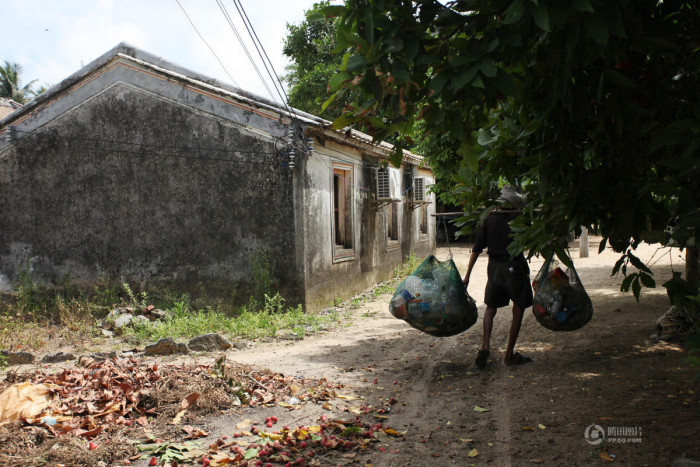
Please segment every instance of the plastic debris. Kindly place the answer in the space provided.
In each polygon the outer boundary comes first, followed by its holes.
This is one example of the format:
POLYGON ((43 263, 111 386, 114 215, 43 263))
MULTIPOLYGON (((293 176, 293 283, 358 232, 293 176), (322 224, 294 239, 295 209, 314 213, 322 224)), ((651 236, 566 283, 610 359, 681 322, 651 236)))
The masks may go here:
POLYGON ((398 286, 388 308, 394 317, 404 320, 413 327, 428 334, 438 337, 451 336, 465 331, 476 322, 478 315, 476 303, 465 291, 461 277, 452 259, 442 262, 431 255, 408 277, 398 286))
POLYGON ((580 328, 591 320, 593 313, 592 303, 583 286, 574 268, 562 269, 552 255, 543 265, 533 282, 533 289, 535 293, 533 304, 533 313, 538 322, 548 329, 555 331, 572 331, 580 328))

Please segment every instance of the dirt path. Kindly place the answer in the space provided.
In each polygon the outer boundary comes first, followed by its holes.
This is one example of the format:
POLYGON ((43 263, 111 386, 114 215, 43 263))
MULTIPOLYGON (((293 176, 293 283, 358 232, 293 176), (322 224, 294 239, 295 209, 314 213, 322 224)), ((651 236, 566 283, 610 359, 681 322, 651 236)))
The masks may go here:
MULTIPOLYGON (((347 385, 342 391, 365 399, 359 401, 333 400, 330 416, 348 418, 347 408, 355 404, 390 409, 379 421, 406 435, 398 438, 385 437, 373 450, 361 454, 352 461, 375 466, 405 465, 426 466, 491 464, 499 466, 540 465, 598 465, 613 462, 637 466, 668 465, 681 455, 700 460, 698 385, 680 347, 648 339, 655 319, 668 308, 664 289, 646 290, 639 305, 630 294, 619 293, 620 278, 610 278, 610 271, 618 255, 608 250, 597 256, 597 243, 591 241, 591 258, 575 259, 576 268, 595 306, 595 318, 583 329, 570 333, 554 333, 538 325, 528 308, 517 348, 535 361, 519 367, 505 367, 501 362, 510 323, 510 309, 500 309, 494 324, 491 363, 481 371, 473 363, 481 338, 481 318, 468 332, 449 338, 434 338, 413 329, 387 312, 390 295, 383 295, 352 310, 352 325, 298 342, 261 343, 249 349, 229 351, 229 360, 264 367, 278 372, 315 378, 324 377, 347 385), (589 444, 583 434, 590 425, 598 425, 611 436, 599 445, 589 444), (627 442, 611 439, 616 433, 627 442)), ((663 256, 657 251, 654 270, 659 285, 671 276, 671 267, 682 269, 677 250, 663 256)), ((470 292, 484 310, 482 302, 487 258, 482 255, 471 278, 470 292)), ((451 247, 459 270, 465 271, 470 249, 462 244, 451 247)), ((324 410, 319 406, 286 417, 316 419, 324 410)), ((237 422, 221 418, 210 423, 222 432, 237 422)), ((645 262, 654 255, 655 249, 647 248, 639 252, 645 262)), ((541 259, 531 262, 532 278, 542 264, 541 259)), ((448 258, 447 249, 437 249, 438 259, 448 258)))

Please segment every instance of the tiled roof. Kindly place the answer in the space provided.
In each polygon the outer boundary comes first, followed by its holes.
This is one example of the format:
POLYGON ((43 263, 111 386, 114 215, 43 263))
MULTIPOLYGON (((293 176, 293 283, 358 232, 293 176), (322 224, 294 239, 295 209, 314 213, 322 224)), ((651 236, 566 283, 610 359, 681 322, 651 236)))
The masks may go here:
POLYGON ((22 107, 22 105, 15 101, 9 98, 0 97, 0 120, 16 110, 22 107))

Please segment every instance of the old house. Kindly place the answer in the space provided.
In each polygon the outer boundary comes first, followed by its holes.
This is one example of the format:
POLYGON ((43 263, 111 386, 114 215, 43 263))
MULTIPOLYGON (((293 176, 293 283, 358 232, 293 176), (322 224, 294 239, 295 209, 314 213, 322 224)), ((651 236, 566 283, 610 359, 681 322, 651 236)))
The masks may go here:
POLYGON ((330 130, 328 121, 283 106, 207 78, 122 43, 82 69, 0 121, 0 290, 11 290, 23 270, 42 283, 59 283, 66 279, 88 283, 103 280, 186 286, 205 284, 225 286, 251 282, 254 253, 267 253, 278 288, 288 301, 316 308, 387 277, 409 252, 425 257, 435 247, 434 195, 427 193, 433 176, 420 157, 406 152, 400 169, 383 167, 392 149, 389 145, 373 145, 369 137, 359 132, 330 130))

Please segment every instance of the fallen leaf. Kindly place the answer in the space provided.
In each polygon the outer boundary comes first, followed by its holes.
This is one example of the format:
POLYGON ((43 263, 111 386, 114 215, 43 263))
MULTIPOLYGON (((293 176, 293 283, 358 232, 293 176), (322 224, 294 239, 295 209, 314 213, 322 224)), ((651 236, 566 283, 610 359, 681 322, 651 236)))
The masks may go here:
POLYGON ((176 425, 180 424, 183 417, 187 411, 186 410, 182 410, 178 412, 171 422, 171 424, 176 425))
POLYGON ((290 404, 282 402, 278 402, 278 405, 285 408, 293 408, 294 406, 290 404))
POLYGON ((251 425, 251 423, 252 423, 250 419, 246 419, 236 425, 236 428, 240 430, 241 429, 245 428, 251 425))
POLYGON ((600 417, 599 420, 604 421, 612 421, 613 419, 613 417, 600 417))
POLYGON ((599 453, 599 457, 603 460, 609 462, 614 462, 614 460, 607 452, 603 451, 599 453))
POLYGON ((196 392, 195 392, 188 394, 181 402, 181 408, 184 410, 189 408, 190 407, 197 401, 201 394, 196 392))
POLYGON ((536 464, 543 464, 544 462, 543 460, 538 458, 533 458, 535 459, 531 459, 530 462, 536 464))
POLYGON ((533 427, 531 426, 526 426, 522 428, 522 431, 535 431, 533 427))
POLYGON ((468 452, 468 457, 473 458, 477 456, 478 456, 479 453, 477 449, 475 448, 468 452))
POLYGON ((539 423, 538 428, 542 430, 546 429, 546 426, 542 425, 544 424, 540 424, 539 423))
POLYGON ((362 409, 359 407, 350 407, 352 408, 348 408, 348 411, 353 414, 358 415, 362 414, 362 409))
POLYGON ((323 410, 324 409, 330 411, 332 410, 332 406, 328 403, 327 402, 322 405, 323 410))
POLYGON ((257 449, 248 449, 245 454, 244 457, 245 460, 249 460, 258 457, 260 451, 257 449))
POLYGON ((259 435, 264 438, 268 438, 274 441, 275 440, 279 440, 283 438, 283 435, 279 434, 263 432, 259 432, 259 435))
POLYGON ((387 434, 393 436, 401 436, 401 434, 397 431, 395 429, 389 428, 387 428, 383 431, 387 434))
POLYGON ((492 409, 484 408, 483 408, 477 405, 475 405, 473 409, 474 411, 479 412, 487 412, 491 410, 492 409))
POLYGON ((460 441, 463 442, 467 443, 475 441, 472 439, 467 439, 459 438, 460 441))
POLYGON ((357 400, 361 399, 360 397, 348 395, 338 395, 337 397, 341 399, 350 400, 357 400))

